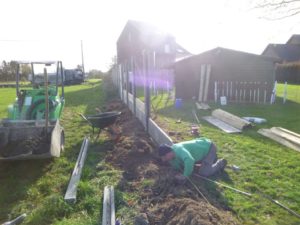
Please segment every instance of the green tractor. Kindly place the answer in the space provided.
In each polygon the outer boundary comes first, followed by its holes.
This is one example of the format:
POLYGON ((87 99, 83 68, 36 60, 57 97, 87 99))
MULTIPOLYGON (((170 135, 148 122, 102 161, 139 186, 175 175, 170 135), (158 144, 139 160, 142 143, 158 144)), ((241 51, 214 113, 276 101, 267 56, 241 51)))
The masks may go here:
POLYGON ((17 160, 59 157, 64 145, 64 131, 59 122, 65 102, 64 97, 64 88, 63 84, 64 76, 64 72, 61 61, 53 61, 49 62, 17 62, 16 83, 16 99, 14 103, 8 107, 8 118, 0 120, 0 161, 7 160, 17 160), (21 90, 19 85, 20 77, 20 70, 22 64, 31 65, 31 73, 32 85, 21 90), (44 67, 43 82, 36 83, 34 71, 36 67, 44 67), (55 82, 49 82, 49 78, 47 72, 47 67, 57 70, 49 77, 55 82))

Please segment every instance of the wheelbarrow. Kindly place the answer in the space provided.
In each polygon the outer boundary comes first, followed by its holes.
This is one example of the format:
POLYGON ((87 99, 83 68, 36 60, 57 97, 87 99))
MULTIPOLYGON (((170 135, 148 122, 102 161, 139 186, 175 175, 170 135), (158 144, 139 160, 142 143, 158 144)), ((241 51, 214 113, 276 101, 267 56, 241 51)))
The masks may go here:
MULTIPOLYGON (((95 128, 99 128, 96 140, 98 139, 100 134, 102 130, 111 126, 114 124, 121 114, 121 112, 116 111, 112 111, 110 112, 106 112, 93 115, 86 115, 80 114, 81 117, 88 122, 88 124, 92 127, 93 131, 93 136, 95 132, 95 128)), ((112 129, 107 132, 112 133, 115 131, 112 129)))

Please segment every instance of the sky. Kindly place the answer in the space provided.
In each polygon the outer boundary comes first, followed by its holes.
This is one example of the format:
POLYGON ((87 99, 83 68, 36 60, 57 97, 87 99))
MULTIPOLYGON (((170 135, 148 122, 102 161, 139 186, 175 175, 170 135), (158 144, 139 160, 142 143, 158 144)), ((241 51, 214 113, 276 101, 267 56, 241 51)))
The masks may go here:
POLYGON ((0 27, 0 60, 62 60, 65 68, 73 68, 82 63, 81 50, 81 41, 82 39, 85 70, 97 69, 104 72, 108 70, 116 53, 116 42, 128 19, 148 22, 175 36, 177 42, 193 54, 197 54, 216 47, 223 47, 257 54, 261 54, 268 43, 285 43, 292 34, 300 34, 300 15, 281 20, 268 20, 260 18, 270 14, 266 9, 253 10, 253 0, 185 0, 181 1, 175 0, 79 0, 1 0, 0 27))

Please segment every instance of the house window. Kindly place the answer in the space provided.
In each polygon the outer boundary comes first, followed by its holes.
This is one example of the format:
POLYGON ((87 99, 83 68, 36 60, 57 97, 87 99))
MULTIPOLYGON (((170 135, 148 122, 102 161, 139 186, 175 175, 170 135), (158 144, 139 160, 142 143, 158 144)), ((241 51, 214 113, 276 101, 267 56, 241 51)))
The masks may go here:
POLYGON ((170 53, 170 45, 169 44, 165 44, 164 48, 165 52, 166 53, 170 53))

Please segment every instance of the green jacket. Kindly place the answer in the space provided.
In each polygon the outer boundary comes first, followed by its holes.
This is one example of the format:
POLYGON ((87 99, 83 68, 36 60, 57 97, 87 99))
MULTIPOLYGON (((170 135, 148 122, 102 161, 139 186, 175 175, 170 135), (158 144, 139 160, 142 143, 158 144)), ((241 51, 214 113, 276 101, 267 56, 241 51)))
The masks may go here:
POLYGON ((208 139, 204 138, 199 138, 192 140, 178 143, 171 146, 172 149, 175 154, 175 156, 170 162, 170 163, 174 168, 178 170, 182 169, 184 166, 184 170, 183 175, 187 177, 190 176, 193 171, 195 162, 202 160, 208 153, 212 142, 208 139))

